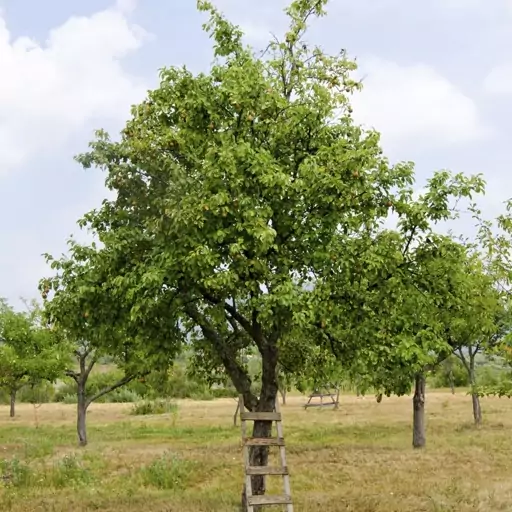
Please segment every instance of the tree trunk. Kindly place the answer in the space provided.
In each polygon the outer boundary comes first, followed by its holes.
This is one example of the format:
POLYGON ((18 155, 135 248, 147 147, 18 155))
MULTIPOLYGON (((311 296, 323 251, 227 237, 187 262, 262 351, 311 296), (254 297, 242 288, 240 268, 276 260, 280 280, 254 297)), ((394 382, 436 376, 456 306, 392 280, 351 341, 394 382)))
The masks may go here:
POLYGON ((85 384, 82 382, 78 382, 77 397, 77 431, 79 443, 80 446, 87 446, 86 418, 88 405, 86 401, 85 388, 85 384))
MULTIPOLYGON (((273 346, 267 346, 266 350, 262 352, 262 386, 259 401, 255 412, 273 412, 275 409, 275 405, 278 392, 278 384, 276 370, 278 356, 277 347, 273 346)), ((251 446, 249 453, 249 462, 251 466, 264 466, 268 465, 268 447, 264 446, 251 446)), ((268 421, 255 421, 252 435, 256 438, 267 438, 272 436, 272 422, 268 421)), ((251 476, 252 495, 264 495, 266 491, 266 485, 265 476, 251 476)), ((242 507, 246 506, 246 494, 244 485, 242 496, 242 507)), ((255 507, 255 512, 259 511, 261 507, 255 507)))
POLYGON ((482 414, 479 397, 477 393, 473 392, 472 395, 472 399, 473 411, 474 421, 476 426, 480 426, 482 422, 482 414))
POLYGON ((482 422, 482 414, 480 402, 476 387, 476 377, 475 370, 474 357, 471 357, 470 362, 470 371, 469 373, 471 389, 474 422, 476 426, 480 426, 482 422))
POLYGON ((455 394, 455 390, 454 379, 453 371, 450 371, 449 375, 450 387, 452 395, 455 394))
POLYGON ((15 410, 16 398, 17 390, 15 389, 11 389, 10 394, 10 418, 14 418, 15 416, 15 410))
POLYGON ((281 396, 281 401, 282 405, 286 405, 286 398, 287 392, 285 388, 281 389, 280 388, 279 392, 281 396))
POLYGON ((426 379, 424 373, 418 373, 415 378, 415 388, 413 400, 413 448, 423 448, 426 443, 425 420, 425 401, 426 379))

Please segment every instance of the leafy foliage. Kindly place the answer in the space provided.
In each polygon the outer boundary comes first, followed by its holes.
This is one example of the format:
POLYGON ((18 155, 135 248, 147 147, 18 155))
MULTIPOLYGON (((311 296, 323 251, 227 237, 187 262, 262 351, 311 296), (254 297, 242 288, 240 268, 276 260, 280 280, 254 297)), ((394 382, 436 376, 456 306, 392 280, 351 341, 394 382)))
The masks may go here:
POLYGON ((0 386, 15 394, 22 387, 29 384, 37 384, 42 380, 53 381, 63 373, 67 360, 66 355, 55 342, 56 334, 42 323, 42 312, 34 303, 27 312, 16 312, 4 302, 0 302, 0 386))
MULTIPOLYGON (((89 323, 101 329, 115 325, 149 341, 155 353, 176 353, 186 331, 198 363, 211 377, 226 372, 250 408, 271 406, 277 389, 277 366, 280 353, 293 374, 301 375, 316 366, 306 356, 292 361, 294 353, 310 354, 311 340, 296 332, 314 333, 328 321, 340 332, 346 355, 356 352, 377 366, 384 355, 389 361, 389 346, 384 354, 375 349, 405 317, 393 315, 395 326, 383 328, 374 324, 383 309, 376 304, 396 304, 415 312, 422 296, 410 293, 412 279, 405 276, 418 262, 408 252, 415 233, 428 233, 430 222, 450 218, 449 201, 481 189, 481 180, 440 172, 431 180, 429 192, 419 201, 412 201, 413 168, 410 162, 391 166, 382 153, 377 132, 361 130, 352 120, 349 96, 361 86, 350 77, 355 65, 344 51, 331 57, 305 40, 308 18, 324 14, 325 1, 302 0, 293 2, 287 10, 290 25, 283 41, 272 41, 263 59, 241 44, 241 31, 226 20, 209 2, 200 1, 197 6, 211 17, 204 27, 214 41, 215 60, 208 74, 173 67, 162 70, 160 86, 134 109, 119 141, 114 142, 101 130, 89 153, 77 157, 85 167, 97 166, 107 171, 106 184, 116 192, 116 198, 86 215, 81 223, 95 231, 102 243, 102 248, 70 245, 71 259, 53 264, 62 274, 52 285, 55 290, 72 289, 76 300, 65 300, 69 315, 83 323, 78 311, 87 313, 89 323), (243 354, 256 348, 262 357, 262 391, 258 401, 243 354), (400 216, 401 231, 393 233, 381 229, 391 210, 400 216), (363 303, 376 311, 363 328, 354 328, 363 303), (162 343, 161 333, 173 333, 168 345, 162 343), (365 354, 360 339, 372 340, 365 354)), ((418 318, 406 328, 424 341, 416 346, 410 335, 402 334, 401 357, 422 364, 434 337, 418 318)))
POLYGON ((176 403, 171 402, 167 400, 159 399, 160 400, 138 402, 132 407, 131 414, 136 415, 153 415, 168 414, 170 413, 174 415, 178 414, 178 407, 176 403))

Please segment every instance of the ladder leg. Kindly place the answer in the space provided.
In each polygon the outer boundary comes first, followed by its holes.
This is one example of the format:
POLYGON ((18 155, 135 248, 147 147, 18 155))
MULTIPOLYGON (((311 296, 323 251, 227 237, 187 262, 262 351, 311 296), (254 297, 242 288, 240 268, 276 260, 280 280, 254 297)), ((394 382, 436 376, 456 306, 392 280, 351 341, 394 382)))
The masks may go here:
POLYGON ((234 414, 233 421, 235 428, 237 425, 237 418, 240 408, 240 399, 238 399, 237 403, 237 407, 235 412, 234 414))
MULTIPOLYGON (((291 497, 291 488, 290 483, 289 474, 285 474, 283 477, 283 484, 284 494, 291 497)), ((283 468, 287 468, 286 454, 285 450, 285 446, 280 446, 279 449, 280 453, 281 465, 283 468)), ((277 435, 278 438, 284 438, 284 432, 283 427, 281 421, 276 421, 276 425, 277 435)), ((287 512, 294 512, 293 505, 291 503, 286 505, 287 512)), ((276 400, 276 412, 281 412, 280 409, 279 400, 276 400)))
MULTIPOLYGON (((249 497, 252 497, 252 485, 251 476, 247 474, 247 469, 250 465, 249 452, 249 448, 244 442, 243 447, 244 466, 245 482, 245 494, 246 500, 247 512, 254 512, 254 507, 250 503, 249 497)), ((245 407, 242 394, 240 396, 238 406, 238 410, 240 411, 241 421, 241 427, 242 439, 247 439, 247 429, 246 420, 242 418, 242 414, 245 409, 245 407)))

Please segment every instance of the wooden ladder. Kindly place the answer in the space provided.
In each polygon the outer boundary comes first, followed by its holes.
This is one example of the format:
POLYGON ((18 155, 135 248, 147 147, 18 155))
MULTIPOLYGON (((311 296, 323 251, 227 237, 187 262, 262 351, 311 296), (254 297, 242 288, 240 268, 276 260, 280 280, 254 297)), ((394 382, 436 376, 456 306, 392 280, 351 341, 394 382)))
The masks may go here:
POLYGON ((239 404, 245 471, 245 486, 246 492, 247 512, 254 512, 254 506, 286 505, 286 512, 293 512, 289 474, 286 461, 285 444, 279 400, 276 397, 275 408, 275 412, 249 412, 245 411, 243 396, 239 396, 239 404), (255 475, 282 475, 283 481, 284 495, 253 495, 251 477, 255 475), (281 467, 265 466, 250 466, 249 449, 250 446, 275 446, 279 447, 281 467), (247 436, 247 421, 258 421, 274 421, 276 425, 277 437, 273 438, 255 438, 247 436))

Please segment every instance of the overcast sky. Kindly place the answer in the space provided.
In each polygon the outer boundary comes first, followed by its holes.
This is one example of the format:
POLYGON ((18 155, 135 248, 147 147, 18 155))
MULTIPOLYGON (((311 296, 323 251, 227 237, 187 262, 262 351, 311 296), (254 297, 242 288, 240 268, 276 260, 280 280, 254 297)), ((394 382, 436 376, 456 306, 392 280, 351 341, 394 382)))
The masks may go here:
MULTIPOLYGON (((0 294, 15 303, 19 297, 37 297, 37 281, 48 272, 41 253, 58 254, 65 250, 67 236, 78 231, 76 220, 106 196, 100 171, 84 171, 72 160, 75 154, 85 149, 96 127, 117 132, 128 117, 130 105, 142 99, 147 89, 156 86, 159 67, 185 64, 194 71, 206 69, 211 60, 210 42, 201 30, 202 16, 195 10, 195 0, 47 0, 0 0, 0 213, 0 294)), ((330 0, 329 16, 315 23, 309 38, 331 52, 344 48, 358 60, 366 88, 353 102, 358 121, 381 131, 384 149, 392 160, 415 160, 420 184, 436 169, 447 168, 457 172, 483 173, 489 185, 483 208, 490 217, 502 210, 502 202, 512 196, 512 159, 510 147, 512 100, 512 0, 430 0, 426 2, 399 0, 330 0)), ((282 33, 284 0, 216 0, 216 4, 245 29, 248 42, 259 48, 264 46, 271 32, 282 33)))

